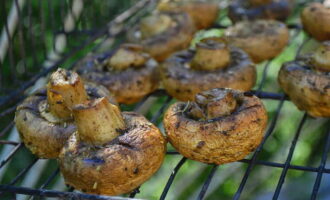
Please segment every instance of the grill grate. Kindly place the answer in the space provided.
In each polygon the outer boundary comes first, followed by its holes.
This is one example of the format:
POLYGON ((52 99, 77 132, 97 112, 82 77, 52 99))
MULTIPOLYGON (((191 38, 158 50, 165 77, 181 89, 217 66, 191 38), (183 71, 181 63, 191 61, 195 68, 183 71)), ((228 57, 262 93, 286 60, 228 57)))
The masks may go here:
MULTIPOLYGON (((80 0, 62 1, 60 5, 61 9, 59 16, 55 16, 53 1, 12 0, 18 18, 17 35, 12 35, 12 29, 7 22, 9 2, 3 1, 0 9, 2 14, 0 22, 4 22, 5 32, 8 38, 8 54, 0 64, 2 70, 0 74, 0 121, 2 122, 0 136, 5 139, 14 125, 13 114, 18 104, 28 92, 30 87, 34 86, 38 81, 59 66, 65 65, 72 66, 77 55, 84 56, 89 46, 93 52, 103 48, 102 44, 110 41, 115 37, 120 38, 121 34, 154 6, 157 1, 149 0, 141 0, 120 14, 109 23, 102 22, 105 26, 92 30, 85 21, 93 19, 93 12, 86 13, 80 17, 74 15, 72 9, 69 13, 74 17, 78 18, 80 27, 68 31, 64 29, 59 31, 57 29, 60 25, 56 24, 55 18, 60 16, 63 22, 66 17, 65 10, 70 10, 74 3, 81 2, 80 0), (58 51, 55 40, 64 35, 69 38, 78 36, 78 45, 69 45, 66 51, 58 51), (40 35, 36 38, 32 31, 37 28, 32 26, 35 20, 32 14, 36 12, 32 7, 32 3, 37 3, 39 7, 40 35), (60 59, 47 53, 46 37, 49 37, 45 30, 50 25, 52 32, 51 36, 53 41, 52 48, 60 59), (13 80, 14 88, 4 85, 4 79, 13 80), (35 49, 39 48, 43 49, 41 57, 34 51, 28 51, 29 48, 35 49), (22 47, 16 54, 14 47, 17 42, 22 47), (23 13, 27 14, 26 23, 28 28, 24 28, 23 13), (29 69, 29 65, 38 67, 29 69), (48 19, 51 24, 45 24, 48 19), (25 60, 30 56, 32 60, 25 60), (37 42, 38 37, 42 42, 37 42), (48 63, 42 62, 48 59, 48 63), (17 61, 23 61, 19 65, 17 61), (19 71, 27 72, 21 74, 19 71), (25 9, 20 8, 25 5, 25 9), (4 71, 9 68, 9 72, 4 71)), ((281 173, 273 195, 273 199, 278 199, 289 170, 295 170, 315 173, 316 176, 311 195, 311 199, 316 199, 320 187, 323 174, 330 174, 330 168, 326 168, 327 155, 330 149, 330 133, 329 120, 325 123, 329 126, 325 136, 325 142, 318 167, 291 164, 292 159, 302 130, 310 118, 304 113, 297 127, 284 163, 259 159, 265 144, 273 135, 285 103, 289 99, 284 94, 263 91, 266 82, 269 74, 269 68, 276 62, 272 60, 265 63, 259 85, 251 93, 265 100, 277 101, 277 107, 269 124, 268 129, 261 144, 249 159, 244 159, 237 162, 246 164, 246 170, 232 199, 240 199, 251 173, 256 166, 282 169, 281 173)), ((16 194, 22 194, 34 196, 80 199, 126 199, 119 197, 107 197, 73 192, 74 188, 68 188, 66 192, 46 189, 60 173, 57 167, 37 189, 15 186, 34 166, 39 158, 33 158, 19 173, 8 182, 0 185, 0 196, 10 193, 14 199, 16 194)), ((158 124, 162 115, 173 99, 167 95, 165 91, 160 89, 142 100, 132 109, 137 110, 142 108, 150 98, 156 97, 162 99, 163 103, 157 111, 149 118, 153 123, 158 124)), ((167 156, 177 156, 181 158, 172 171, 159 198, 165 199, 170 190, 176 176, 182 167, 189 161, 176 152, 171 150, 167 152, 167 156)), ((24 144, 6 139, 0 141, 3 150, 5 146, 14 146, 10 152, 0 161, 0 171, 24 148, 24 144)), ((219 166, 212 165, 197 196, 197 199, 204 199, 219 166)), ((301 26, 294 19, 294 24, 289 24, 291 39, 289 46, 295 41, 302 32, 301 26)), ((305 34, 303 39, 300 43, 295 53, 296 57, 300 54, 305 45, 311 40, 305 34)), ((299 10, 307 1, 297 3, 295 19, 299 10)), ((128 196, 133 199, 140 191, 139 187, 128 196)), ((214 27, 226 28, 226 26, 218 24, 214 27)), ((129 6, 133 1, 122 1, 129 6)))

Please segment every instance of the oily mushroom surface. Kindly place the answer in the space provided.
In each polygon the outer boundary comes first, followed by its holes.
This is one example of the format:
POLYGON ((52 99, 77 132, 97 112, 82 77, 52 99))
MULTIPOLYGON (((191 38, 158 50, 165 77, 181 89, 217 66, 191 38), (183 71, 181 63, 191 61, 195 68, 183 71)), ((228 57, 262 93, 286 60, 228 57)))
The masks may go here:
POLYGON ((313 37, 318 40, 324 41, 326 40, 330 40, 330 3, 328 3, 329 5, 316 2, 312 2, 314 3, 310 3, 307 7, 305 7, 301 13, 301 21, 303 25, 304 30, 310 34, 313 37))
POLYGON ((266 19, 271 19, 283 21, 290 15, 293 8, 293 0, 234 0, 229 4, 228 11, 228 15, 231 20, 235 23, 239 21, 245 20, 266 19))
POLYGON ((212 26, 216 19, 218 15, 219 11, 219 2, 212 0, 185 0, 181 1, 167 0, 163 0, 158 4, 157 9, 160 11, 166 11, 185 12, 189 14, 193 21, 197 29, 204 29, 209 27, 212 26))
POLYGON ((314 54, 305 55, 294 61, 288 62, 283 65, 279 72, 278 81, 281 87, 284 91, 290 98, 295 105, 301 110, 305 111, 310 115, 314 117, 330 117, 330 43, 327 44, 327 49, 321 46, 314 54))
MULTIPOLYGON (((45 88, 36 92, 27 98, 17 107, 15 115, 15 123, 21 138, 25 145, 32 153, 41 158, 57 158, 60 151, 66 141, 72 133, 76 131, 76 127, 73 122, 70 111, 69 114, 69 118, 62 118, 51 111, 50 102, 47 98, 47 89, 45 88)), ((113 96, 109 93, 107 89, 87 82, 84 86, 86 89, 88 99, 103 97, 107 97, 109 101, 115 103, 113 96)), ((65 109, 66 109, 63 101, 59 100, 55 102, 60 106, 64 106, 59 108, 62 113, 66 114, 65 109)), ((67 72, 61 69, 54 73, 55 74, 60 71, 65 73, 67 72)), ((72 75, 67 75, 68 79, 72 80, 72 75)), ((82 83, 75 82, 78 85, 82 83)))
POLYGON ((218 44, 208 39, 205 49, 202 45, 199 48, 197 45, 197 50, 186 50, 175 54, 165 61, 161 66, 161 78, 164 87, 169 94, 179 100, 184 101, 190 101, 194 100, 194 95, 202 91, 218 87, 226 87, 246 91, 250 90, 254 86, 256 79, 256 70, 254 65, 249 58, 249 56, 243 51, 235 47, 225 46, 225 49, 211 49, 218 44), (222 64, 222 66, 217 66, 218 64, 222 64), (209 49, 207 45, 211 46, 209 49))
POLYGON ((127 34, 127 40, 132 43, 141 44, 146 52, 147 52, 155 59, 160 62, 164 61, 168 57, 173 53, 188 47, 191 41, 196 30, 193 22, 191 18, 187 13, 181 12, 156 12, 151 15, 146 17, 142 19, 140 23, 130 29, 127 34))
POLYGON ((249 95, 245 95, 241 92, 229 89, 214 89, 197 94, 194 102, 179 102, 170 106, 166 112, 163 121, 165 130, 169 141, 179 153, 190 159, 211 164, 222 164, 235 161, 242 159, 249 153, 255 150, 262 140, 267 123, 267 113, 262 103, 257 97, 249 95))
POLYGON ((141 45, 124 44, 114 51, 114 52, 88 56, 75 65, 74 69, 85 81, 92 82, 99 85, 103 85, 105 87, 114 95, 118 103, 131 104, 139 101, 145 96, 158 88, 159 80, 158 63, 142 50, 141 45))
POLYGON ((240 22, 229 28, 225 31, 225 38, 229 43, 242 49, 249 54, 252 60, 256 63, 262 62, 262 61, 273 58, 279 54, 284 49, 288 42, 289 38, 289 32, 285 24, 277 21, 271 20, 258 20, 254 21, 248 21, 240 22))
POLYGON ((60 169, 64 177, 66 184, 73 186, 74 188, 88 193, 108 195, 117 195, 130 192, 147 180, 158 170, 165 156, 166 150, 166 141, 158 129, 144 117, 139 114, 131 112, 126 112, 120 113, 119 109, 110 105, 105 105, 103 100, 99 98, 98 102, 91 102, 86 105, 77 105, 74 109, 74 116, 78 127, 78 131, 70 137, 65 147, 63 148, 59 157, 60 169), (90 116, 90 123, 86 123, 85 115, 90 116), (112 125, 108 125, 111 121, 112 125))

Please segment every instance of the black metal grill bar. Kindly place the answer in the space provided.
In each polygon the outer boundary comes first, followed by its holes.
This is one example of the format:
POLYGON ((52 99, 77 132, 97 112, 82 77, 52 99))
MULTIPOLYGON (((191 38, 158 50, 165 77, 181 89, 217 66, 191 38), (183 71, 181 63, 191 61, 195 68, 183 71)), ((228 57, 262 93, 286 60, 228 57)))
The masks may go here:
POLYGON ((40 158, 34 158, 32 162, 26 167, 13 179, 11 181, 8 185, 14 185, 19 179, 25 175, 28 171, 39 159, 40 158))
POLYGON ((13 145, 15 146, 21 143, 18 142, 10 141, 3 140, 0 140, 0 144, 4 145, 2 144, 13 145))
POLYGON ((50 183, 59 173, 60 169, 58 167, 48 178, 42 185, 40 188, 41 189, 45 189, 50 183))
POLYGON ((7 185, 0 185, 0 191, 5 192, 7 192, 17 194, 21 194, 37 196, 44 197, 57 197, 63 199, 77 199, 83 200, 81 199, 96 200, 128 200, 128 198, 118 197, 113 197, 97 195, 93 195, 81 193, 71 192, 60 192, 51 190, 41 189, 34 189, 23 187, 19 187, 7 185))
POLYGON ((329 152, 330 148, 330 128, 328 128, 326 139, 326 143, 325 143, 322 155, 321 162, 319 166, 318 172, 313 188, 312 192, 311 199, 316 199, 319 189, 322 178, 322 176, 325 170, 326 160, 327 162, 327 156, 329 152))
POLYGON ((215 173, 219 166, 220 165, 213 165, 213 166, 206 180, 205 181, 200 193, 199 194, 197 199, 200 200, 202 200, 204 197, 211 182, 213 177, 214 177, 215 173))
POLYGON ((282 186, 285 180, 286 175, 289 168, 287 167, 289 166, 292 159, 293 155, 296 145, 297 142, 301 132, 301 130, 303 126, 306 121, 307 117, 307 114, 305 113, 299 125, 293 140, 288 154, 287 159, 285 163, 285 167, 284 167, 282 172, 277 186, 274 194, 273 199, 278 199, 282 186))
POLYGON ((186 162, 187 158, 183 157, 178 163, 174 169, 173 170, 170 176, 160 197, 160 200, 164 200, 165 199, 168 192, 173 182, 175 177, 182 166, 185 162, 186 162))
POLYGON ((11 159, 18 150, 24 146, 23 143, 21 143, 15 147, 7 156, 3 161, 1 161, 0 165, 0 169, 11 159))
POLYGON ((256 163, 258 154, 261 152, 262 148, 266 141, 273 131, 275 127, 278 120, 280 111, 282 108, 284 102, 283 98, 279 103, 275 114, 273 119, 261 143, 254 153, 246 171, 240 184, 238 189, 233 198, 234 200, 238 200, 244 188, 248 178, 252 170, 252 169, 256 163))
POLYGON ((11 131, 11 129, 14 125, 14 121, 12 121, 8 124, 7 125, 0 133, 0 137, 4 136, 10 129, 11 131))

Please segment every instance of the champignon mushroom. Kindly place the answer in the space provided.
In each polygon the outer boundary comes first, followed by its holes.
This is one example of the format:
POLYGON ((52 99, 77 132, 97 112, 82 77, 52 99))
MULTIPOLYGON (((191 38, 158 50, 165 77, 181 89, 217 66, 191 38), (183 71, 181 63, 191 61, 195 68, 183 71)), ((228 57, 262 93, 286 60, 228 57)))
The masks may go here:
POLYGON ((24 100, 17 108, 15 116, 15 123, 21 138, 27 148, 34 154, 41 158, 57 158, 59 153, 65 142, 76 129, 76 127, 73 123, 72 114, 70 109, 72 105, 90 99, 102 97, 108 97, 106 98, 114 103, 114 98, 110 94, 106 88, 89 83, 84 84, 76 73, 62 69, 59 69, 51 75, 46 89, 42 89, 24 100), (58 93, 60 91, 65 95, 70 97, 70 101, 64 104, 63 96, 58 93))
POLYGON ((70 185, 79 190, 89 193, 109 195, 117 195, 129 192, 136 188, 152 176, 160 167, 165 155, 166 149, 166 141, 157 127, 156 127, 141 115, 131 112, 125 112, 121 113, 118 107, 111 104, 103 98, 101 98, 77 105, 73 108, 73 113, 76 124, 78 128, 77 132, 71 136, 68 142, 59 155, 60 169, 64 177, 66 184, 70 185))
POLYGON ((310 35, 318 40, 324 41, 325 40, 330 40, 330 1, 328 0, 323 3, 323 4, 318 2, 314 2, 310 4, 306 7, 303 10, 301 14, 301 21, 303 25, 304 30, 310 34, 310 35))
POLYGON ((197 94, 194 102, 179 102, 171 105, 165 114, 163 123, 169 141, 179 153, 190 159, 211 164, 221 164, 236 161, 244 158, 249 153, 253 151, 260 143, 263 137, 263 134, 267 124, 267 113, 262 103, 257 97, 249 95, 244 95, 244 93, 230 89, 214 89, 197 94))
POLYGON ((130 30, 128 31, 127 38, 129 42, 140 44, 143 46, 144 50, 150 54, 155 59, 160 62, 166 59, 172 53, 185 48, 188 47, 195 31, 195 27, 191 19, 187 13, 173 12, 157 12, 142 19, 139 24, 138 24, 130 30))
POLYGON ((279 83, 281 87, 284 91, 290 98, 295 105, 301 110, 305 111, 310 115, 316 117, 330 117, 330 40, 322 44, 316 51, 314 54, 308 54, 301 57, 294 61, 289 62, 284 64, 280 70, 278 78, 279 83))
POLYGON ((242 49, 249 54, 252 60, 256 63, 258 63, 276 56, 282 51, 288 42, 289 38, 289 32, 285 24, 277 21, 271 20, 257 20, 255 21, 246 21, 238 23, 233 26, 228 28, 225 32, 225 37, 229 43, 242 49))
POLYGON ((199 29, 204 29, 209 27, 212 26, 216 19, 218 15, 219 11, 219 6, 217 2, 213 0, 185 0, 181 1, 167 0, 162 0, 158 5, 157 9, 161 11, 166 11, 185 12, 189 14, 193 20, 196 28, 199 29))
POLYGON ((290 15, 293 7, 293 0, 233 0, 230 4, 228 8, 228 16, 233 22, 237 22, 243 20, 267 19, 271 19, 283 21, 290 15))
POLYGON ((117 50, 110 54, 96 55, 89 56, 76 64, 74 68, 80 75, 83 79, 104 86, 113 93, 118 103, 132 104, 138 101, 148 94, 152 92, 158 88, 159 77, 157 68, 158 64, 155 60, 150 57, 149 54, 145 53, 140 45, 130 44, 122 44, 117 50))
POLYGON ((213 39, 206 39, 197 44, 196 50, 186 50, 175 54, 164 62, 161 66, 161 77, 163 85, 167 92, 172 96, 183 101, 190 101, 194 100, 194 95, 202 91, 218 87, 226 87, 246 91, 250 90, 254 86, 256 79, 256 69, 246 53, 238 48, 229 46, 213 39))

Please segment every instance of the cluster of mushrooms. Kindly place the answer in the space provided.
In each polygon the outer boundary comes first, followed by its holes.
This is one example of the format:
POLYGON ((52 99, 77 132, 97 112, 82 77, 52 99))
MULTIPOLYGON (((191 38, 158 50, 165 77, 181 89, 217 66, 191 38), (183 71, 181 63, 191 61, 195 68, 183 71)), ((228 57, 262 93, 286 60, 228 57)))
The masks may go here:
MULTIPOLYGON (((90 55, 75 64, 73 71, 63 69, 59 69, 50 76, 47 86, 25 99, 17 108, 15 118, 16 126, 25 145, 34 154, 41 158, 58 158, 61 171, 67 184, 83 192, 108 195, 117 195, 130 192, 147 180, 160 168, 166 153, 167 140, 180 153, 187 158, 210 164, 222 164, 239 160, 257 148, 261 141, 267 125, 267 112, 261 100, 248 92, 254 87, 257 78, 255 64, 275 57, 283 51, 289 40, 289 30, 283 22, 289 15, 293 7, 293 0, 233 0, 229 6, 228 15, 234 24, 225 30, 223 36, 206 38, 197 43, 195 48, 189 48, 195 32, 212 26, 216 21, 219 11, 219 2, 210 0, 161 0, 153 13, 145 17, 126 34, 127 42, 108 52, 90 55), (137 102, 160 87, 164 88, 168 94, 181 101, 170 106, 165 113, 163 122, 166 136, 154 125, 143 116, 137 113, 120 111, 119 104, 131 104, 137 102)), ((318 40, 324 41, 314 53, 302 56, 296 60, 284 64, 279 72, 278 81, 283 90, 300 109, 315 117, 330 117, 330 42, 324 40, 330 40, 330 10, 328 4, 312 3, 302 11, 301 18, 305 31, 318 40)))

